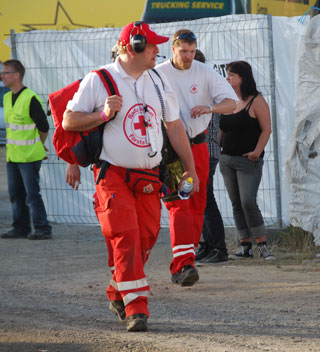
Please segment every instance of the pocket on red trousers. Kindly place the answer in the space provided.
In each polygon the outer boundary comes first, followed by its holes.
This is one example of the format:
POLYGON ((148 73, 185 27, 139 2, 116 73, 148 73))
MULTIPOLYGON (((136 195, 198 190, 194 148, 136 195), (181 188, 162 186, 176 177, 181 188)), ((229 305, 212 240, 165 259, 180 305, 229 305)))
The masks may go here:
POLYGON ((100 223, 103 235, 112 237, 118 234, 137 227, 137 219, 135 214, 132 214, 135 210, 134 204, 124 195, 116 192, 104 192, 104 194, 98 196, 95 202, 95 210, 100 223))

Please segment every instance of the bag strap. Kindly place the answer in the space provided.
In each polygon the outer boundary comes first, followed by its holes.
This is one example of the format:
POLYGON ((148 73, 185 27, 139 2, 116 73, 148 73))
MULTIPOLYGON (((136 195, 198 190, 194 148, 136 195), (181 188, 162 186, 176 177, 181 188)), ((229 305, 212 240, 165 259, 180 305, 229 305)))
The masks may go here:
MULTIPOLYGON (((104 69, 95 70, 91 71, 97 73, 104 85, 107 91, 109 96, 116 95, 120 96, 120 94, 117 85, 114 80, 112 76, 109 71, 103 68, 104 69)), ((116 117, 117 113, 115 113, 114 117, 107 122, 114 120, 113 119, 116 117)), ((105 124, 104 122, 103 124, 98 127, 103 128, 104 128, 105 124)))
POLYGON ((109 96, 114 95, 120 95, 118 88, 113 78, 109 72, 105 69, 101 69, 99 70, 95 70, 92 72, 96 72, 102 81, 109 95, 109 96))

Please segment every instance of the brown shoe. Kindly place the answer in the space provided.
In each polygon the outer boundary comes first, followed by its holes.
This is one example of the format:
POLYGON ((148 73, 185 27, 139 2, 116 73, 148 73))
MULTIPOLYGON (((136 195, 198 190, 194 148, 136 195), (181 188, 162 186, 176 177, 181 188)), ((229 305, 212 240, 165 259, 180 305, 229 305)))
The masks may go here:
POLYGON ((147 331, 147 320, 148 318, 146 314, 138 313, 139 314, 134 314, 128 317, 127 320, 127 331, 130 332, 134 332, 147 331))
POLYGON ((191 286, 196 282, 199 280, 199 275, 197 269, 196 269, 190 265, 187 265, 182 268, 181 273, 177 273, 173 274, 171 279, 173 283, 180 284, 178 285, 185 286, 191 286))
POLYGON ((110 311, 117 315, 120 321, 120 322, 124 322, 126 317, 125 308, 124 304, 122 300, 118 300, 120 301, 110 301, 109 307, 110 311))

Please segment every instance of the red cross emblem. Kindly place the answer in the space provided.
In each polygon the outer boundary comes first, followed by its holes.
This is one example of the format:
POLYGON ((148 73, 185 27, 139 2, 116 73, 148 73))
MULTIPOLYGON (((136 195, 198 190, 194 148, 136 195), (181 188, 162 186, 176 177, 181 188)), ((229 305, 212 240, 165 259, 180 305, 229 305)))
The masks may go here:
POLYGON ((197 93, 198 89, 198 88, 197 84, 193 84, 190 88, 190 92, 193 94, 197 93))
POLYGON ((135 130, 139 130, 140 128, 141 132, 141 135, 144 136, 146 135, 146 124, 144 116, 141 115, 138 117, 139 121, 140 122, 134 123, 134 128, 135 130))
MULTIPOLYGON (((150 124, 145 119, 144 115, 142 114, 143 104, 136 104, 131 107, 128 111, 124 119, 123 124, 124 132, 126 137, 133 145, 137 147, 144 148, 151 146, 147 141, 147 126, 150 124)), ((160 126, 156 120, 156 112, 152 107, 148 105, 148 113, 150 117, 150 120, 155 121, 158 131, 158 133, 162 133, 161 132, 160 126)))

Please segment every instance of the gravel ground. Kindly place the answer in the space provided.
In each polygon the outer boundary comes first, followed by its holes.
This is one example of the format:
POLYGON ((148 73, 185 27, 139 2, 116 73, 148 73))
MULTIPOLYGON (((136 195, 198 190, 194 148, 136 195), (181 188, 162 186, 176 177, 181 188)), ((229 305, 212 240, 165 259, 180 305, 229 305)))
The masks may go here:
MULTIPOLYGON (((300 260, 300 256, 275 246, 271 248, 277 256, 276 262, 267 263, 258 258, 239 262, 232 262, 222 265, 199 265, 200 281, 192 287, 186 288, 171 284, 168 266, 171 259, 168 232, 163 230, 146 266, 146 273, 151 286, 149 331, 145 333, 128 333, 125 328, 108 309, 105 291, 110 275, 106 267, 107 255, 105 244, 98 227, 53 224, 54 238, 48 241, 8 240, 0 239, 0 352, 30 352, 60 352, 173 351, 213 351, 217 352, 250 351, 320 351, 320 259, 314 258, 300 260)), ((2 182, 0 188, 0 233, 10 228, 11 214, 5 182, 4 149, 0 148, 1 157, 0 174, 2 182)), ((228 241, 230 252, 235 248, 233 237, 229 236, 228 241)))

